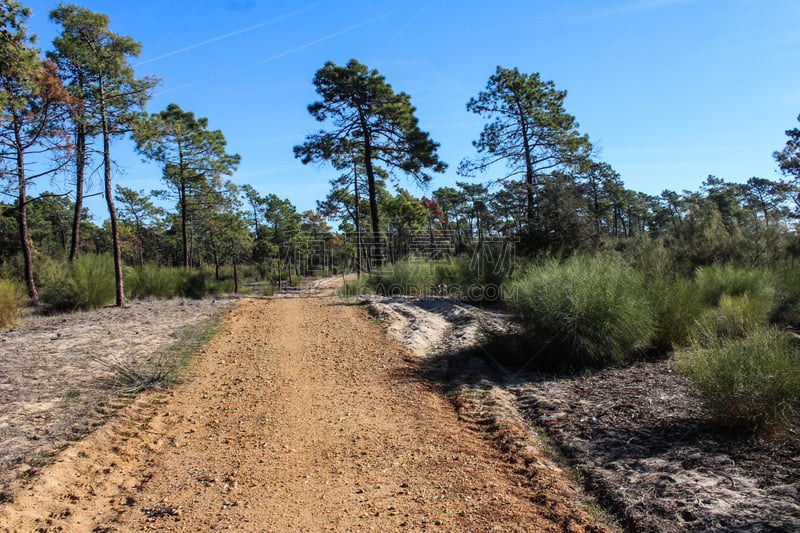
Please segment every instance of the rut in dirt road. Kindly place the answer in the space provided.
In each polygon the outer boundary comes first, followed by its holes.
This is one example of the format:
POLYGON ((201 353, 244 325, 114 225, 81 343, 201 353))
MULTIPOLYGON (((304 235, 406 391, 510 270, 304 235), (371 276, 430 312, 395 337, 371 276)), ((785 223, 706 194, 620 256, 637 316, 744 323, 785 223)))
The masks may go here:
POLYGON ((325 298, 247 300, 228 314, 223 331, 208 344, 186 382, 169 393, 159 405, 129 423, 139 429, 115 427, 113 436, 101 433, 89 437, 42 475, 41 481, 0 513, 7 530, 84 531, 323 531, 392 531, 396 530, 487 531, 581 531, 581 525, 536 503, 524 480, 481 436, 460 423, 452 406, 431 385, 420 378, 419 369, 400 345, 386 338, 363 309, 349 303, 325 298))

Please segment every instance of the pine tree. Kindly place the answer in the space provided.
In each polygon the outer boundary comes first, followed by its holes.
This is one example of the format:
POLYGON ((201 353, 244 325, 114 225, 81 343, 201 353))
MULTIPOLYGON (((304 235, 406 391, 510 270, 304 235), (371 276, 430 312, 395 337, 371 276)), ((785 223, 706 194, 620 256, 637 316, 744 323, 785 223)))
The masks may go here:
POLYGON ((78 120, 87 124, 87 131, 97 131, 102 138, 102 147, 104 194, 109 212, 116 283, 116 306, 125 306, 125 300, 119 225, 113 194, 112 177, 111 140, 130 132, 135 115, 142 111, 151 91, 158 82, 153 78, 136 78, 127 58, 139 56, 142 45, 130 37, 115 34, 109 28, 109 17, 72 4, 61 4, 51 14, 51 19, 62 25, 63 31, 55 42, 60 62, 69 63, 72 77, 79 76, 82 84, 80 95, 84 103, 83 114, 78 120))
POLYGON ((376 266, 384 262, 378 204, 378 177, 381 169, 403 172, 422 185, 432 179, 425 171, 443 172, 447 165, 438 159, 437 150, 438 144, 432 141, 427 133, 420 130, 408 93, 396 93, 382 75, 353 59, 344 67, 329 62, 317 71, 313 82, 322 100, 310 105, 308 111, 320 122, 330 122, 332 127, 329 131, 322 131, 308 136, 305 143, 295 147, 295 155, 305 163, 327 161, 338 170, 345 170, 362 163, 366 177, 372 229, 372 259, 376 266))
POLYGON ((226 140, 220 130, 208 130, 208 118, 196 118, 192 112, 183 111, 178 105, 173 103, 163 111, 137 121, 134 136, 139 152, 163 165, 163 180, 177 199, 181 222, 182 250, 183 268, 189 268, 191 262, 188 238, 189 211, 192 197, 198 197, 209 190, 221 190, 221 176, 232 175, 240 160, 239 154, 227 154, 226 149, 226 140))
POLYGON ((41 59, 39 52, 33 45, 33 39, 28 35, 26 23, 31 11, 13 0, 0 4, 0 98, 0 176, 10 178, 17 196, 17 224, 28 294, 34 304, 40 303, 33 271, 33 251, 28 230, 28 186, 35 179, 54 172, 58 167, 48 167, 34 175, 28 174, 29 164, 27 157, 32 154, 56 153, 69 145, 61 125, 65 112, 73 102, 64 90, 55 65, 41 59))

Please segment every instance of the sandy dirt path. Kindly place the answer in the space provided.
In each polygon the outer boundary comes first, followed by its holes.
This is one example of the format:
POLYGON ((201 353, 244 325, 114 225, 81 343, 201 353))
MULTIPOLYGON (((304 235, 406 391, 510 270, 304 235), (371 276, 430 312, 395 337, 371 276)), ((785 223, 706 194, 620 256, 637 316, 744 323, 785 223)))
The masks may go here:
POLYGON ((221 332, 206 346, 185 382, 170 391, 143 395, 105 426, 66 451, 28 487, 0 509, 0 531, 317 531, 562 531, 566 521, 536 501, 525 480, 479 434, 460 423, 452 405, 421 374, 402 346, 387 337, 361 307, 331 298, 288 298, 245 301, 228 313, 221 332))

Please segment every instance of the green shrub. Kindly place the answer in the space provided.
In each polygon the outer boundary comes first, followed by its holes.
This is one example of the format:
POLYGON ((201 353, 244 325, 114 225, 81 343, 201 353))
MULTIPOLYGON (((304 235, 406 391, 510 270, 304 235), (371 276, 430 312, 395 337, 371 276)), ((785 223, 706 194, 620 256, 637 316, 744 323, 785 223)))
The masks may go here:
POLYGON ((790 264, 784 264, 777 267, 773 277, 775 284, 775 299, 771 315, 771 321, 777 325, 790 326, 795 328, 800 327, 800 278, 797 267, 790 264))
POLYGON ((0 328, 8 328, 14 326, 20 317, 27 300, 24 288, 21 284, 15 281, 7 279, 0 279, 0 328))
POLYGON ((369 282, 368 276, 363 275, 359 278, 352 279, 346 281, 343 285, 338 288, 337 293, 340 296, 359 296, 372 293, 373 291, 369 282))
POLYGON ((718 421, 726 425, 757 429, 771 429, 787 427, 793 423, 795 413, 800 401, 800 359, 797 348, 787 336, 775 329, 764 327, 751 331, 746 338, 720 338, 710 346, 677 354, 677 369, 688 376, 718 421))
POLYGON ((618 252, 631 267, 651 278, 656 278, 675 271, 675 264, 668 248, 663 239, 655 239, 647 235, 638 234, 632 238, 620 240, 613 243, 618 252))
MULTIPOLYGON (((33 266, 34 278, 37 288, 40 290, 46 286, 51 279, 57 278, 62 279, 68 266, 67 261, 62 259, 55 259, 47 255, 41 254, 35 254, 33 260, 33 266)), ((0 279, 24 280, 25 272, 22 254, 18 253, 8 259, 0 264, 0 279)))
MULTIPOLYGON (((481 254, 465 255, 450 259, 431 259, 413 256, 401 260, 370 273, 368 284, 376 294, 393 296, 406 295, 421 297, 436 296, 448 296, 475 302, 500 301, 502 294, 502 286, 513 266, 513 258, 500 257, 501 250, 481 254)), ((355 291, 362 290, 362 286, 355 286, 346 290, 355 291)))
POLYGON ((92 255, 81 256, 74 261, 71 270, 71 283, 77 295, 77 307, 84 309, 98 308, 113 302, 116 297, 116 284, 112 257, 106 254, 102 255, 92 255))
POLYGON ((285 286, 297 287, 302 283, 302 278, 298 275, 294 273, 290 273, 284 270, 277 274, 272 276, 272 282, 275 284, 281 283, 285 286))
POLYGON ((693 342, 701 346, 710 346, 715 344, 717 339, 725 339, 744 338, 752 331, 759 330, 767 325, 772 304, 772 297, 768 294, 763 292, 759 294, 744 293, 734 296, 723 294, 717 306, 704 311, 695 324, 693 342))
POLYGON ((448 293, 461 299, 473 302, 492 302, 499 301, 502 297, 502 287, 513 270, 515 258, 501 255, 504 250, 494 250, 481 254, 457 257, 452 261, 449 276, 441 281, 448 287, 448 293))
POLYGON ((112 257, 106 254, 100 255, 81 255, 71 264, 65 263, 60 271, 52 272, 49 279, 45 282, 41 296, 42 301, 56 310, 92 309, 113 303, 116 297, 116 285, 112 257))
POLYGON ((677 348, 686 346, 690 344, 697 327, 697 322, 704 312, 704 308, 698 296, 695 284, 689 279, 679 276, 672 276, 662 275, 647 281, 648 301, 654 317, 655 331, 651 344, 657 352, 664 353, 677 348))
MULTIPOLYGON (((247 263, 237 264, 237 270, 240 281, 260 281, 264 279, 264 276, 259 265, 247 263)), ((231 269, 231 276, 233 275, 232 268, 231 269)))
POLYGON ((737 267, 730 265, 713 265, 698 268, 695 275, 695 280, 700 300, 707 306, 715 306, 719 304, 722 297, 726 295, 735 297, 747 294, 752 298, 760 300, 774 297, 773 278, 767 271, 756 269, 749 269, 737 267))
POLYGON ((647 348, 654 333, 654 319, 647 300, 644 277, 618 262, 607 258, 575 256, 562 263, 553 260, 527 270, 505 287, 505 298, 525 332, 522 340, 528 343, 528 357, 537 356, 537 364, 564 370, 577 370, 583 368, 598 368, 623 362, 629 357, 647 348))
POLYGON ((163 267, 151 264, 147 264, 139 268, 128 267, 125 271, 125 285, 126 291, 130 297, 139 299, 150 297, 165 299, 183 295, 186 289, 188 273, 185 269, 176 267, 163 267))
POLYGON ((254 291, 251 287, 244 285, 240 283, 237 294, 242 295, 252 295, 254 291))
POLYGON ((209 283, 208 287, 208 291, 209 295, 234 294, 235 284, 233 278, 227 278, 219 280, 213 280, 209 283))
POLYGON ((207 296, 210 291, 210 285, 209 276, 205 273, 201 271, 192 271, 187 274, 184 296, 195 299, 201 299, 207 296))
POLYGON ((436 287, 446 274, 443 269, 447 269, 447 263, 443 261, 434 261, 411 257, 386 266, 372 273, 369 277, 370 283, 376 293, 391 296, 407 295, 424 297, 434 294, 436 287))
MULTIPOLYGON (((265 296, 270 296, 274 295, 275 291, 275 286, 271 283, 267 281, 261 281, 252 283, 252 289, 250 289, 250 292, 254 292, 260 295, 265 296)), ((243 292, 245 288, 240 283, 240 293, 244 293, 243 292)))
POLYGON ((74 310, 77 306, 77 297, 70 281, 70 268, 69 264, 65 262, 61 270, 47 273, 47 277, 42 279, 39 292, 41 302, 53 310, 59 311, 74 310))

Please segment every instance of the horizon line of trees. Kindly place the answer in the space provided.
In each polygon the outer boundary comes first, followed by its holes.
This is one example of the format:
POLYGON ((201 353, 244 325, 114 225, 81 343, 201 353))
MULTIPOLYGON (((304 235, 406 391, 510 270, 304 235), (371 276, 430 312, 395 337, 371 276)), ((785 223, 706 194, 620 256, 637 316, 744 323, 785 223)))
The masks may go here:
POLYGON ((773 155, 787 181, 753 177, 739 184, 709 175, 698 191, 664 191, 656 197, 627 189, 617 171, 598 159, 588 136, 563 106, 567 92, 533 74, 498 66, 483 91, 466 103, 466 110, 483 118, 486 124, 474 142, 475 154, 459 162, 456 187, 439 187, 419 199, 400 186, 401 176, 424 188, 448 166, 438 158, 438 144, 421 128, 409 94, 396 92, 381 74, 353 59, 343 67, 327 61, 312 80, 320 99, 307 109, 324 127, 293 149, 301 163, 327 163, 340 174, 315 210, 299 213, 289 200, 229 181, 242 158, 227 151, 224 134, 174 102, 156 114, 144 110, 159 79, 136 76, 128 61, 141 53, 141 43, 110 31, 108 16, 71 4, 59 3, 49 17, 63 29, 43 55, 25 26, 31 11, 16 0, 0 4, 0 181, 6 201, 0 201, 0 266, 18 269, 34 305, 39 301, 35 268, 37 254, 74 261, 81 252, 109 252, 114 258, 118 306, 125 305, 123 265, 152 263, 189 268, 213 264, 217 278, 224 262, 257 264, 262 276, 286 271, 295 255, 317 241, 323 247, 304 268, 331 267, 369 270, 418 250, 419 235, 428 235, 431 247, 459 254, 486 240, 514 240, 525 255, 617 249, 635 254, 643 243, 657 243, 677 268, 689 269, 706 264, 731 261, 751 265, 800 255, 795 225, 800 211, 800 128, 787 131, 787 145, 773 155), (164 190, 145 192, 113 183, 112 139, 130 135, 139 154, 160 164, 164 190), (92 223, 84 204, 90 175, 100 173, 109 219, 101 228, 92 223), (46 178, 71 192, 30 194, 34 183, 40 188, 46 178), (328 221, 340 223, 334 231, 328 221))

